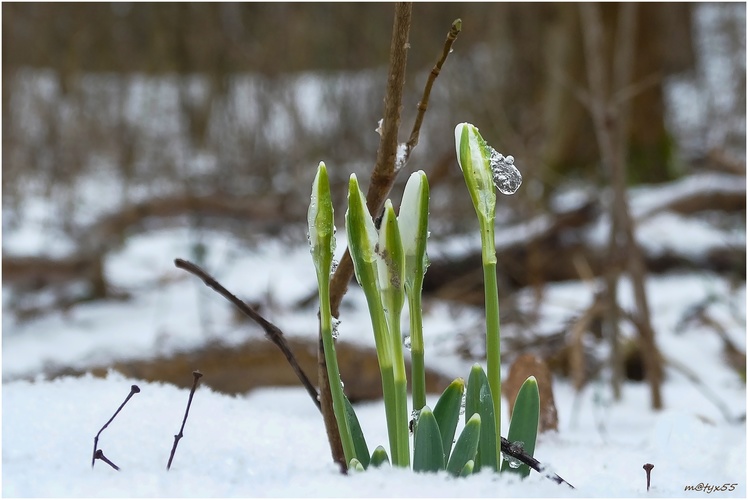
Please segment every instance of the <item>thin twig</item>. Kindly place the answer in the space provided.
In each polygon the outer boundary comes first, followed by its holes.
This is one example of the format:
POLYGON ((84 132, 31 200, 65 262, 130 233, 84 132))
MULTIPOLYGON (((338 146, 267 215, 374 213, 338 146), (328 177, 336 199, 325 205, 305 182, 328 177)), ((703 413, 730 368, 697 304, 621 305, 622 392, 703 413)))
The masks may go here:
MULTIPOLYGON (((100 435, 108 426, 114 419, 117 415, 123 408, 128 401, 136 394, 140 392, 140 388, 136 385, 132 385, 130 392, 123 402, 108 421, 104 425, 97 434, 94 439, 94 443, 92 459, 92 468, 94 468, 95 462, 97 458, 100 458, 99 453, 103 458, 103 453, 101 450, 97 450, 98 442, 100 435)), ((119 468, 115 466, 110 462, 107 459, 106 462, 113 466, 117 471, 119 468)))
POLYGON ((510 456, 524 463, 534 470, 540 473, 559 484, 566 484, 573 489, 574 487, 565 480, 556 474, 547 470, 540 462, 530 455, 526 453, 522 446, 518 444, 509 442, 506 438, 501 437, 501 452, 510 456))
POLYGON ((406 164, 412 150, 418 143, 420 131, 426 110, 427 110, 431 90, 436 79, 439 75, 442 67, 452 49, 452 46, 461 31, 462 25, 462 21, 458 18, 453 22, 444 44, 441 55, 430 73, 424 89, 422 97, 417 106, 418 112, 416 116, 411 134, 406 146, 405 157, 402 166, 406 164))
POLYGON ((193 373, 194 380, 193 381, 193 385, 190 392, 186 409, 182 424, 178 434, 174 436, 174 442, 172 447, 167 465, 167 471, 170 470, 171 465, 179 442, 183 436, 183 432, 189 412, 190 408, 199 380, 203 375, 200 371, 196 370, 193 373))
POLYGON ((97 459, 101 460, 109 465, 114 469, 119 472, 120 468, 110 460, 103 454, 103 450, 99 449, 95 452, 94 456, 96 460, 97 459))
POLYGON ((303 385, 319 409, 320 405, 316 389, 298 363, 285 338, 283 333, 277 326, 270 322, 241 300, 230 292, 209 274, 194 263, 178 258, 174 262, 177 267, 193 274, 201 279, 206 285, 214 290, 263 328, 267 336, 282 352, 303 385))

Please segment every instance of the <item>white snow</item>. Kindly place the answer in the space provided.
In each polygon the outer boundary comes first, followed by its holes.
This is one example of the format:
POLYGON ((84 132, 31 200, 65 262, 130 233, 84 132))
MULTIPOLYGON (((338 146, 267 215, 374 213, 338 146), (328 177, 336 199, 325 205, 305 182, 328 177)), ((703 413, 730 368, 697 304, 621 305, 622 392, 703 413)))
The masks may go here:
MULTIPOLYGON (((653 463, 653 496, 689 496, 685 486, 735 484, 734 491, 719 492, 720 496, 745 497, 745 384, 721 360, 722 342, 714 332, 700 325, 678 326, 687 308, 711 297, 717 297, 707 310, 724 325, 734 344, 745 349, 745 283, 734 290, 724 278, 704 272, 649 277, 647 285, 662 353, 691 369, 728 410, 730 423, 702 388, 675 369, 668 369, 663 392, 666 410, 651 412, 646 384, 625 384, 623 401, 613 402, 608 385, 596 380, 576 395, 568 381, 556 378, 554 388, 560 421, 559 432, 541 436, 535 456, 578 488, 570 491, 534 473, 525 481, 484 473, 465 481, 386 468, 342 477, 331 461, 321 417, 303 389, 263 389, 241 397, 226 396, 199 387, 171 472, 164 471, 169 451, 181 422, 189 391, 172 386, 127 379, 113 372, 104 380, 91 377, 25 381, 17 377, 32 376, 52 366, 83 367, 195 348, 215 338, 229 343, 262 336, 261 330, 232 323, 230 306, 195 278, 173 267, 173 257, 188 257, 195 236, 185 229, 159 231, 131 238, 123 249, 107 262, 107 273, 115 285, 136 291, 131 302, 80 305, 65 316, 54 314, 20 325, 3 315, 3 496, 162 496, 483 497, 502 496, 645 496, 644 463, 653 463), (124 399, 133 383, 142 389, 102 435, 99 447, 123 470, 116 472, 100 461, 90 470, 93 437, 124 399)), ((239 296, 268 304, 267 316, 291 336, 317 335, 315 310, 295 310, 294 303, 315 288, 312 260, 305 244, 290 248, 271 240, 249 250, 237 240, 215 232, 202 240, 211 242, 205 267, 239 296)), ((482 311, 430 301, 424 323, 427 364, 452 377, 466 377, 473 360, 456 355, 460 333, 481 330, 482 311)), ((539 310, 541 331, 558 330, 590 303, 594 287, 580 282, 549 284, 539 310)), ((344 302, 340 338, 371 346, 375 345, 362 292, 353 284, 344 302)), ((382 402, 356 405, 370 448, 387 443, 382 402)), ((629 283, 623 280, 619 289, 624 308, 633 305, 629 283)), ((523 310, 535 307, 530 290, 518 300, 523 310)), ((651 219, 666 236, 668 219, 651 219)), ((336 254, 342 254, 346 239, 340 231, 336 254)), ((428 396, 432 406, 437 395, 428 396)))

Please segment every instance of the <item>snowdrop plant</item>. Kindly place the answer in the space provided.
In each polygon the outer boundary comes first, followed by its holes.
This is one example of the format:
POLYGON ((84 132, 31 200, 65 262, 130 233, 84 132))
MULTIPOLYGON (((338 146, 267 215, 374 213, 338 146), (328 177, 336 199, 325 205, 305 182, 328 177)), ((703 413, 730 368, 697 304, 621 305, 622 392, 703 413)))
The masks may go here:
MULTIPOLYGON (((397 307, 399 293, 393 283, 401 282, 401 266, 402 251, 399 235, 395 235, 396 221, 387 209, 382 222, 385 230, 381 239, 375 226, 358 183, 356 176, 352 174, 349 181, 348 208, 346 215, 346 230, 356 278, 364 292, 369 309, 380 370, 390 446, 393 464, 406 467, 410 464, 410 458, 407 423, 407 392, 403 390, 407 383, 399 338, 393 338, 390 323, 395 323, 394 312, 390 313, 389 323, 385 313, 383 299, 391 306, 397 307), (386 264, 388 254, 391 266, 386 264)), ((396 332, 400 332, 398 315, 396 332)))
POLYGON ((334 342, 330 298, 330 277, 335 243, 334 234, 334 214, 326 166, 324 162, 320 162, 314 181, 308 213, 308 230, 310 250, 316 271, 320 304, 319 308, 321 331, 333 405, 333 409, 340 433, 345 459, 348 464, 355 456, 354 445, 346 414, 345 397, 342 389, 334 342))
MULTIPOLYGON (((486 321, 486 343, 488 374, 488 383, 491 390, 493 405, 493 417, 496 435, 500 433, 501 413, 500 334, 498 291, 496 269, 497 264, 494 231, 496 196, 493 180, 493 171, 490 164, 490 150, 475 126, 463 122, 455 127, 455 139, 458 162, 461 169, 479 221, 482 251, 482 260, 484 277, 486 321)), ((499 457, 500 447, 497 443, 495 455, 499 457)))
MULTIPOLYGON (((457 126, 455 133, 458 159, 480 222, 486 296, 487 356, 488 376, 479 363, 473 366, 467 384, 459 377, 445 389, 433 409, 426 405, 421 296, 427 256, 429 186, 423 171, 413 173, 407 182, 398 217, 390 200, 386 201, 379 229, 374 223, 354 173, 349 179, 348 208, 345 216, 348 241, 356 278, 367 300, 379 363, 392 465, 404 467, 411 466, 407 396, 407 383, 400 325, 402 309, 407 296, 410 318, 413 401, 413 470, 424 472, 446 470, 454 476, 464 476, 488 467, 494 470, 511 470, 527 475, 530 469, 518 462, 509 461, 502 465, 500 429, 500 348, 498 299, 494 234, 495 202, 494 182, 504 192, 516 190, 522 180, 510 157, 504 158, 487 145, 474 126, 464 123, 457 126), (465 423, 460 435, 455 441, 456 427, 464 411, 465 423)), ((346 462, 352 470, 361 470, 390 461, 386 450, 379 445, 371 455, 353 407, 342 392, 331 326, 329 291, 333 244, 333 213, 325 165, 321 162, 314 182, 309 214, 309 238, 319 285, 321 327, 335 414, 341 435, 346 462)), ((509 432, 509 441, 532 455, 537 432, 539 399, 536 380, 530 376, 519 392, 509 432)))
POLYGON ((424 354, 421 297, 424 277, 428 261, 426 253, 426 243, 428 236, 428 221, 429 187, 425 172, 420 171, 412 173, 405 186, 398 220, 405 258, 405 279, 404 284, 409 308, 411 365, 412 404, 415 411, 426 406, 424 354))

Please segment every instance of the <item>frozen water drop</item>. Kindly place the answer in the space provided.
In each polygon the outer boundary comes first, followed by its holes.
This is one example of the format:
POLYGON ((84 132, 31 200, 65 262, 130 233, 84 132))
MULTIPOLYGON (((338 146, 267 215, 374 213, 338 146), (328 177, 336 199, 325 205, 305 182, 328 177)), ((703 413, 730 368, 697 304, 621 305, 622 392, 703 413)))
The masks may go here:
POLYGON ((497 189, 504 194, 510 195, 516 192, 522 183, 522 178, 521 174, 514 164, 514 158, 511 154, 506 157, 488 145, 490 156, 489 162, 493 173, 494 183, 497 189))
POLYGON ((337 340, 339 336, 339 326, 341 322, 340 320, 334 317, 332 319, 332 337, 337 340))
POLYGON ((338 261, 334 259, 333 259, 331 263, 331 268, 330 273, 331 275, 335 273, 339 265, 338 261))
MULTIPOLYGON (((507 462, 510 468, 516 469, 523 465, 522 461, 508 454, 504 453, 503 456, 503 460, 507 462)), ((524 443, 521 441, 515 441, 511 443, 510 448, 511 451, 518 454, 524 452, 524 443)))
POLYGON ((414 409, 411 413, 409 423, 409 430, 412 435, 415 431, 415 426, 417 422, 420 415, 421 410, 418 410, 414 409))
POLYGON ((410 337, 409 335, 404 337, 403 342, 404 347, 409 350, 411 349, 411 335, 410 337))
POLYGON ((461 416, 465 414, 466 404, 466 395, 467 394, 463 393, 461 401, 459 414, 461 416))

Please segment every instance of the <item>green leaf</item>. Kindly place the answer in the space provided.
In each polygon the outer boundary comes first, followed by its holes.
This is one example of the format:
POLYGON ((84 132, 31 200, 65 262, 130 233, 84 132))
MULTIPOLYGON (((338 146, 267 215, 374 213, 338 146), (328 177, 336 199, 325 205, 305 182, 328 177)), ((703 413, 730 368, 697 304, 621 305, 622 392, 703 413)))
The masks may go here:
POLYGON ((370 457, 368 447, 360 424, 354 409, 352 405, 346 396, 344 396, 347 418, 348 416, 348 422, 353 441, 356 456, 362 465, 364 469, 367 469, 370 463, 370 457))
POLYGON ((433 412, 440 430, 445 462, 449 459, 455 434, 456 428, 460 415, 460 409, 465 388, 465 381, 461 378, 457 378, 446 388, 435 405, 433 412))
POLYGON ((439 427, 432 411, 427 405, 421 410, 416 427, 414 441, 414 447, 413 470, 417 472, 436 472, 445 468, 443 449, 439 427))
MULTIPOLYGON (((511 420, 507 438, 512 443, 520 442, 527 455, 533 456, 535 448, 538 428, 540 403, 537 382, 535 376, 530 376, 524 382, 517 395, 511 420)), ((516 473, 526 478, 530 473, 529 465, 522 464, 517 468, 510 467, 509 463, 506 459, 501 467, 502 471, 508 470, 516 473)))
POLYGON ((352 458, 349 464, 349 470, 354 470, 358 472, 363 472, 365 469, 361 463, 356 457, 352 458))
POLYGON ((474 460, 469 460, 465 465, 460 473, 460 477, 467 477, 473 473, 474 467, 474 460))
MULTIPOLYGON (((451 457, 447 466, 447 471, 454 476, 460 475, 469 461, 474 461, 477 453, 482 427, 481 423, 482 421, 481 417, 478 413, 474 413, 467 422, 458 439, 451 457)), ((489 428, 492 421, 487 421, 489 428)))
POLYGON ((370 466, 375 467, 379 467, 384 464, 390 465, 389 457, 385 449, 382 445, 378 445, 375 449, 371 456, 370 466))
POLYGON ((479 414, 483 423, 478 449, 475 461, 475 471, 479 472, 484 465, 498 471, 497 438, 495 425, 493 404, 490 387, 485 372, 480 364, 476 364, 472 367, 468 382, 466 396, 466 408, 465 413, 466 417, 475 413, 479 414))

